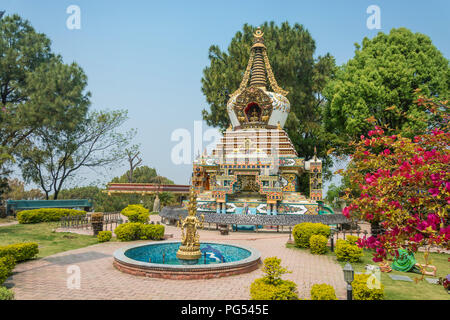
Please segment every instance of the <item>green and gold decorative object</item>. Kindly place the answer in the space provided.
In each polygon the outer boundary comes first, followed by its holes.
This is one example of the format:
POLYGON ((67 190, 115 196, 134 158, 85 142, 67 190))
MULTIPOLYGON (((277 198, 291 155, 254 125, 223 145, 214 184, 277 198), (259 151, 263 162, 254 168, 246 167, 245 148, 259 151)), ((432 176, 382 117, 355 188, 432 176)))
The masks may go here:
POLYGON ((399 256, 395 258, 391 266, 393 270, 404 272, 406 272, 413 271, 415 267, 416 261, 413 253, 411 253, 404 249, 400 249, 398 250, 399 256))
POLYGON ((183 220, 180 215, 180 219, 176 225, 181 228, 182 236, 181 246, 179 248, 176 255, 178 259, 185 260, 195 260, 199 259, 202 255, 200 249, 199 235, 197 231, 198 227, 203 228, 204 216, 205 215, 201 215, 202 220, 201 221, 196 217, 197 209, 196 194, 193 187, 190 191, 190 196, 188 207, 188 216, 183 220))

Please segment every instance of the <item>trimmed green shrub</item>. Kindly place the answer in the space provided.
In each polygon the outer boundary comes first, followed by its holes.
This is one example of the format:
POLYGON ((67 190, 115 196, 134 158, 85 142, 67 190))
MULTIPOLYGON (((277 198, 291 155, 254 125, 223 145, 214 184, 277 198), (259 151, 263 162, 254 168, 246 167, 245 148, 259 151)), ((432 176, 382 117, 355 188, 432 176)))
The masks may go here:
POLYGON ((326 284, 314 284, 311 288, 310 294, 311 296, 311 300, 338 300, 336 296, 334 288, 330 285, 326 284))
POLYGON ((325 254, 327 250, 327 247, 328 239, 324 236, 320 234, 316 234, 318 235, 312 235, 310 238, 310 250, 312 254, 325 254))
POLYGON ((148 209, 147 209, 141 205, 129 205, 121 211, 122 214, 128 218, 130 222, 134 222, 147 223, 149 219, 150 214, 148 209))
POLYGON ((363 255, 363 249, 358 247, 357 245, 349 243, 348 241, 342 239, 338 239, 336 243, 335 250, 336 257, 338 261, 358 262, 363 255))
POLYGON ((359 238, 359 237, 351 235, 347 235, 346 237, 346 241, 350 244, 355 245, 356 243, 359 238))
POLYGON ((251 300, 298 300, 297 290, 297 286, 294 282, 287 280, 282 280, 280 276, 291 271, 289 271, 281 266, 281 260, 276 257, 269 257, 264 260, 264 265, 262 270, 265 274, 265 276, 255 280, 251 285, 250 290, 251 300))
POLYGON ((152 225, 154 224, 147 225, 142 223, 134 222, 131 222, 119 225, 114 231, 117 237, 121 241, 146 240, 160 240, 164 237, 164 233, 165 229, 163 225, 152 225))
POLYGON ((281 280, 281 276, 286 273, 290 273, 292 271, 290 271, 285 268, 281 266, 281 259, 280 259, 276 257, 269 257, 264 260, 264 265, 262 270, 265 274, 266 275, 262 278, 265 279, 267 283, 276 284, 281 280))
POLYGON ((28 243, 18 243, 4 246, 0 246, 0 257, 10 256, 14 258, 16 262, 19 262, 31 259, 33 258, 39 253, 38 244, 33 242, 28 243))
POLYGON ((165 227, 162 225, 147 224, 143 224, 141 227, 141 239, 144 240, 162 240, 164 237, 165 227))
POLYGON ((254 281, 251 285, 250 290, 251 300, 298 300, 297 290, 297 286, 294 282, 287 280, 281 280, 281 282, 276 285, 272 284, 268 282, 263 278, 259 278, 254 281))
POLYGON ((79 210, 59 208, 40 208, 42 209, 24 210, 17 213, 17 219, 19 223, 24 224, 30 224, 44 222, 48 222, 59 221, 62 217, 69 216, 79 216, 87 214, 85 211, 79 210))
POLYGON ((97 237, 98 241, 102 243, 102 242, 106 242, 111 240, 112 236, 112 232, 110 231, 100 231, 97 235, 97 237))
POLYGON ((15 266, 16 262, 13 257, 8 255, 0 258, 0 285, 8 278, 15 266))
POLYGON ((295 225, 292 232, 296 246, 303 248, 309 248, 310 244, 310 237, 313 235, 324 235, 327 239, 330 235, 330 227, 321 223, 312 223, 306 222, 308 223, 302 223, 295 225))
POLYGON ((369 288, 367 285, 367 281, 370 275, 366 274, 355 274, 354 279, 352 283, 353 295, 353 300, 384 300, 384 288, 383 284, 379 283, 380 288, 369 288))
POLYGON ((13 291, 8 289, 5 287, 0 287, 0 300, 14 300, 14 293, 13 291))
POLYGON ((130 223, 125 223, 118 226, 114 231, 118 240, 123 241, 131 241, 140 239, 141 227, 142 223, 136 223, 128 222, 130 223))

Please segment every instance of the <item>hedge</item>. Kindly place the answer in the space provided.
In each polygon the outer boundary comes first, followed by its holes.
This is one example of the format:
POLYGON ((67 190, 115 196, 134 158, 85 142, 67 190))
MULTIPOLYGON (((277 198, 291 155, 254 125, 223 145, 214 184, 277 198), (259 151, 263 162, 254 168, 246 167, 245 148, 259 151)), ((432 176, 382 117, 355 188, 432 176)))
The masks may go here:
POLYGON ((8 289, 5 287, 0 287, 0 300, 14 300, 14 293, 13 291, 8 289))
POLYGON ((69 216, 79 216, 87 214, 82 210, 67 209, 61 208, 40 208, 42 209, 24 210, 17 213, 17 219, 19 223, 24 224, 30 224, 44 222, 48 222, 59 221, 62 217, 69 216))
POLYGON ((336 297, 334 288, 330 285, 326 284, 314 284, 311 288, 310 294, 311 296, 311 300, 338 300, 336 297))
POLYGON ((118 240, 122 241, 145 240, 159 240, 163 239, 165 229, 163 225, 145 224, 137 222, 130 222, 123 224, 119 225, 114 231, 116 235, 118 240))
POLYGON ((101 231, 97 234, 97 238, 99 242, 106 242, 111 240, 112 236, 112 232, 110 231, 101 231))
POLYGON ((367 281, 370 275, 366 274, 355 274, 354 279, 352 283, 353 297, 354 300, 384 300, 384 286, 379 281, 379 288, 368 288, 367 281))
POLYGON ((330 227, 321 223, 314 223, 306 222, 295 225, 292 232, 296 246, 304 248, 309 248, 310 244, 310 237, 313 235, 320 235, 326 236, 327 240, 330 235, 330 227))
POLYGON ((336 241, 335 251, 336 257, 338 261, 358 262, 363 255, 363 249, 358 247, 357 245, 353 244, 352 238, 350 242, 346 240, 340 239, 336 241))
POLYGON ((289 280, 280 280, 278 284, 275 285, 268 282, 264 278, 259 278, 254 281, 251 285, 250 290, 251 300, 298 300, 297 289, 296 291, 297 286, 295 283, 289 280))
POLYGON ((16 263, 13 257, 8 255, 9 256, 1 257, 0 260, 0 285, 8 278, 14 268, 16 263))
POLYGON ((39 253, 38 244, 33 242, 28 243, 18 243, 4 246, 0 246, 0 258, 7 256, 11 256, 17 262, 28 260, 33 258, 39 253))

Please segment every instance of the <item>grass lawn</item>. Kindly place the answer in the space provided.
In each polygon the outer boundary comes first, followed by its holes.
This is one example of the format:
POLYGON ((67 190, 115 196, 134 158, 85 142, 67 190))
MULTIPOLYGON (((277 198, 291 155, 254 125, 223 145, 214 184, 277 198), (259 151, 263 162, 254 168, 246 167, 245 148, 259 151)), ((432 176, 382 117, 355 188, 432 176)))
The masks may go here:
MULTIPOLYGON (((385 300, 450 300, 450 294, 447 294, 442 285, 435 285, 428 283, 425 279, 415 284, 414 279, 420 277, 421 275, 409 272, 406 273, 393 270, 389 273, 381 273, 381 282, 385 288, 385 300), (389 275, 400 275, 409 276, 414 282, 395 281, 390 278, 389 275)), ((450 271, 450 262, 447 261, 450 255, 443 253, 430 253, 429 259, 431 264, 437 267, 437 277, 445 277, 450 271)), ((365 250, 364 255, 359 263, 352 263, 352 266, 355 272, 365 272, 365 266, 368 264, 377 264, 372 261, 372 254, 369 250, 365 250)), ((418 263, 425 263, 423 252, 419 252, 415 254, 415 256, 418 263)), ((335 254, 328 250, 327 255, 343 267, 347 262, 341 262, 336 260, 335 254)), ((298 248, 293 244, 287 244, 286 246, 295 250, 304 250, 309 251, 309 249, 298 248)), ((430 276, 425 276, 426 278, 430 276)))
POLYGON ((92 236, 82 235, 71 233, 61 233, 53 232, 52 230, 57 228, 59 224, 58 222, 54 223, 22 224, 0 227, 0 246, 5 245, 22 242, 37 242, 39 246, 39 251, 38 258, 45 257, 56 253, 75 249, 84 247, 98 243, 97 238, 92 236))

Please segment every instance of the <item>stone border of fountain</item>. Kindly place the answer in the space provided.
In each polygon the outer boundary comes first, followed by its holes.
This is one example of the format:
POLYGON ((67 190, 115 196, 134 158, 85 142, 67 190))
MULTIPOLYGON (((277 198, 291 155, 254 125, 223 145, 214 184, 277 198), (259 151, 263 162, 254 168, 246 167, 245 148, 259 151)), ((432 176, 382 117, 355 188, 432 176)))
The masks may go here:
MULTIPOLYGON (((204 279, 209 279, 247 273, 257 269, 261 261, 261 257, 260 252, 252 248, 240 245, 221 242, 208 241, 201 244, 206 243, 226 245, 237 247, 250 251, 251 255, 247 258, 239 261, 220 263, 221 264, 199 265, 170 265, 153 263, 149 263, 131 259, 125 256, 125 252, 130 249, 143 246, 159 245, 162 242, 152 242, 134 245, 130 245, 119 249, 114 252, 114 260, 113 264, 115 268, 125 273, 128 273, 133 275, 167 279, 185 280, 204 279)), ((179 241, 164 241, 163 244, 172 243, 179 243, 179 241)))

